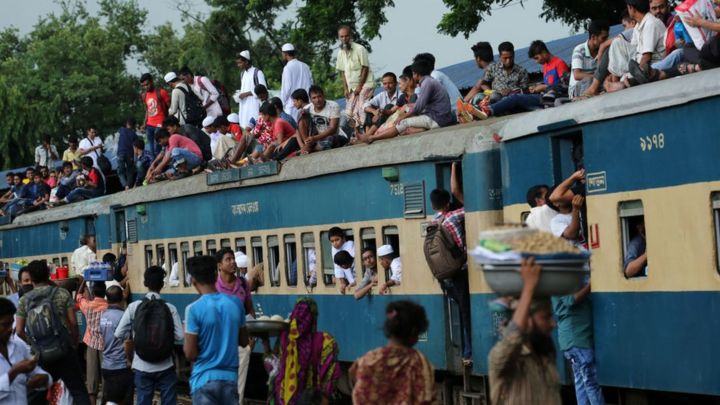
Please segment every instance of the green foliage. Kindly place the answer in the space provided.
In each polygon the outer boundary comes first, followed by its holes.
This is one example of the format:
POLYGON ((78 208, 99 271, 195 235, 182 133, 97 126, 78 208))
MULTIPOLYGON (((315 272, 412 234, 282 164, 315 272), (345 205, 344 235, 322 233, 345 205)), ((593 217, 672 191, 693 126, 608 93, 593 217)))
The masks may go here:
MULTIPOLYGON (((614 24, 619 22, 620 14, 625 7, 625 0, 544 0, 541 16, 547 21, 558 20, 570 25, 577 30, 582 30, 589 19, 602 19, 614 24)), ((443 0, 449 11, 444 15, 437 27, 439 32, 454 37, 462 33, 466 39, 477 30, 479 24, 492 14, 493 9, 502 8, 512 4, 523 3, 527 0, 443 0)))

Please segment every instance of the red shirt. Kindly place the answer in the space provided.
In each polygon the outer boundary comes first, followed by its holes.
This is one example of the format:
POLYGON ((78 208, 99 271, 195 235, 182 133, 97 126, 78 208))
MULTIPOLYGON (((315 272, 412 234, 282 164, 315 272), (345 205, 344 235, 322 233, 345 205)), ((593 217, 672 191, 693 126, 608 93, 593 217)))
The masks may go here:
POLYGON ((567 64, 560 58, 554 55, 549 62, 543 65, 543 73, 544 83, 549 86, 559 84, 562 77, 565 73, 569 73, 569 68, 567 64))
POLYGON ((242 136, 242 130, 238 124, 234 123, 230 123, 228 127, 230 133, 232 133, 235 140, 239 142, 241 140, 242 136))
POLYGON ((295 133, 295 129, 286 121, 282 119, 278 118, 273 124, 271 133, 273 142, 278 140, 278 138, 282 133, 283 141, 286 140, 295 133))
POLYGON ((147 120, 146 125, 154 127, 161 127, 164 120, 167 116, 167 110, 170 104, 170 98, 167 92, 163 89, 155 88, 153 91, 145 93, 144 98, 147 114, 147 120), (161 101, 159 104, 157 97, 159 91, 161 101))
POLYGON ((97 170, 98 169, 92 168, 88 173, 88 179, 93 183, 99 186, 100 175, 99 174, 97 170))
POLYGON ((197 155, 201 160, 203 156, 201 151, 197 145, 191 139, 179 134, 174 134, 170 136, 168 146, 167 153, 171 153, 174 148, 180 148, 185 149, 191 152, 196 155, 197 155))

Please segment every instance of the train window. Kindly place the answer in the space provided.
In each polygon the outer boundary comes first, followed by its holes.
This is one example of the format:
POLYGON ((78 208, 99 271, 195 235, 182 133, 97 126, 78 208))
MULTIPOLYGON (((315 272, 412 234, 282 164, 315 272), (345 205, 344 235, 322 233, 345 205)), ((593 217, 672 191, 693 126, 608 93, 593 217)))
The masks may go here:
POLYGON ((231 244, 230 239, 221 239, 220 242, 220 247, 223 248, 231 248, 231 244))
POLYGON ((67 266, 69 265, 69 261, 67 257, 63 257, 62 256, 61 261, 62 266, 67 266))
POLYGON ((206 244, 207 248, 206 254, 210 256, 214 256, 217 251, 217 242, 214 240, 207 240, 206 244))
POLYGON ((317 285, 316 260, 316 251, 314 234, 310 233, 302 233, 302 240, 303 262, 304 277, 305 285, 311 289, 317 285))
POLYGON ((525 224, 530 213, 530 211, 523 211, 520 216, 520 222, 521 224, 525 224))
POLYGON ((257 265, 263 261, 263 254, 262 241, 261 237, 252 237, 251 242, 253 257, 253 266, 257 265))
POLYGON ((56 258, 58 257, 52 259, 52 263, 57 267, 58 266, 60 266, 60 258, 56 258))
POLYGON ((165 249, 164 245, 160 244, 158 244, 157 246, 156 244, 157 258, 157 262, 156 260, 157 265, 162 267, 163 269, 167 271, 168 267, 165 262, 165 249))
MULTIPOLYGON (((382 228, 383 236, 383 244, 390 245, 393 249, 395 256, 399 256, 400 252, 399 247, 399 231, 397 226, 386 226, 382 228)), ((390 270, 388 269, 385 273, 385 281, 387 282, 390 278, 390 270)))
POLYGON ((286 271, 287 284, 290 286, 297 286, 297 270, 298 266, 297 259, 297 246, 296 239, 295 235, 291 234, 284 235, 285 273, 286 271))
POLYGON ((268 236, 267 240, 268 248, 268 260, 271 286, 276 287, 280 285, 279 252, 280 254, 278 236, 268 236))
POLYGON ((322 264, 322 275, 325 286, 334 286, 334 262, 332 256, 332 247, 329 240, 329 232, 325 231, 320 233, 321 244, 322 264))
POLYGON ((717 271, 720 272, 720 192, 716 192, 712 194, 712 203, 714 223, 715 233, 716 257, 717 271))
POLYGON ((176 287, 179 283, 180 277, 180 273, 178 261, 178 251, 176 243, 169 243, 168 246, 168 257, 169 261, 168 266, 170 270, 170 280, 171 286, 176 287))
POLYGON ((183 271, 183 283, 184 287, 190 287, 190 279, 189 275, 187 271, 187 259, 189 258, 190 250, 190 246, 188 242, 182 242, 180 246, 181 246, 181 255, 183 271))
POLYGON ((152 245, 146 245, 145 248, 145 267, 147 268, 153 265, 153 252, 152 245))
POLYGON ((648 264, 646 252, 646 237, 643 204, 641 200, 621 202, 619 206, 619 213, 621 224, 623 255, 622 261, 623 265, 623 273, 626 278, 645 277, 648 275, 648 264))
POLYGON ((362 248, 370 248, 374 250, 377 248, 376 241, 376 234, 374 228, 362 228, 360 231, 361 236, 362 248))
POLYGON ((202 256, 203 254, 202 246, 202 242, 200 241, 194 241, 193 244, 193 255, 196 256, 202 256))
POLYGON ((235 252, 242 252, 247 255, 246 243, 245 238, 236 238, 235 241, 235 252))

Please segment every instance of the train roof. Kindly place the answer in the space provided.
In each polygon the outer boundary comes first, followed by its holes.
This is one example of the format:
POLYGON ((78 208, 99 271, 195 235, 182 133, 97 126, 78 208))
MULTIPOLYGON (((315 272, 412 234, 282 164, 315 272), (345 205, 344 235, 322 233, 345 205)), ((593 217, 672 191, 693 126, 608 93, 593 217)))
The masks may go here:
POLYGON ((351 146, 293 158, 284 163, 278 175, 244 180, 217 185, 206 185, 206 175, 198 175, 175 181, 160 183, 47 210, 24 214, 15 219, 12 224, 1 226, 0 230, 29 226, 90 215, 107 214, 116 208, 228 189, 249 187, 278 182, 291 181, 365 168, 416 162, 454 159, 463 155, 496 147, 495 134, 501 135, 503 142, 550 130, 567 127, 655 110, 714 96, 720 95, 720 82, 717 78, 717 71, 707 71, 673 79, 636 87, 549 109, 496 118, 485 121, 437 129, 418 135, 376 142, 370 145, 351 146))

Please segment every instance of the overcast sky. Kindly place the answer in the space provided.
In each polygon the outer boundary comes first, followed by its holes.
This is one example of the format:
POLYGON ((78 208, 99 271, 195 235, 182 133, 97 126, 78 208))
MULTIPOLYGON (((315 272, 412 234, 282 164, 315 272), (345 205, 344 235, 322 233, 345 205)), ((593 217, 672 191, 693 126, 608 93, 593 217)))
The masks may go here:
MULTIPOLYGON (((442 0, 395 0, 396 7, 386 11, 388 23, 381 28, 382 38, 372 41, 371 65, 374 71, 379 72, 388 70, 399 71, 410 62, 413 56, 420 52, 431 52, 437 57, 436 67, 442 67, 471 59, 472 54, 469 48, 476 42, 483 40, 488 41, 495 47, 502 41, 512 41, 519 49, 527 46, 535 39, 550 40, 572 35, 571 28, 558 22, 546 22, 539 17, 543 0, 526 0, 523 8, 518 2, 508 7, 494 11, 466 41, 461 35, 456 38, 438 34, 435 28, 446 9, 442 0)), ((11 12, 0 13, 0 25, 3 29, 9 26, 15 26, 23 33, 28 33, 41 16, 61 8, 52 0, 24 0, 13 5, 11 12)), ((139 4, 149 12, 148 19, 154 26, 170 21, 180 26, 180 13, 175 7, 175 1, 165 0, 138 0, 139 4)), ((210 9, 203 0, 188 0, 198 12, 208 13, 210 9)), ((91 12, 97 9, 97 0, 87 0, 88 8, 91 12)), ((291 12, 287 12, 285 19, 290 16, 291 12)))

